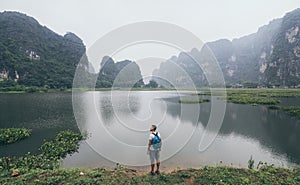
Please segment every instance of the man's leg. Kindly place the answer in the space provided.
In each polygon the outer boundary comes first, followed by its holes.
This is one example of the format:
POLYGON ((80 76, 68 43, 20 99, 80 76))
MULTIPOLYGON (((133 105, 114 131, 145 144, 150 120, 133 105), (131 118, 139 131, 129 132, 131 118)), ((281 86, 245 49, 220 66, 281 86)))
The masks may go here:
POLYGON ((156 151, 155 155, 156 154, 155 156, 157 169, 156 172, 157 173, 159 174, 160 162, 160 151, 156 151))
POLYGON ((151 162, 151 173, 155 173, 154 172, 155 163, 152 164, 151 162))
POLYGON ((155 161, 155 155, 154 151, 150 151, 149 156, 150 156, 151 168, 151 173, 154 173, 155 161))

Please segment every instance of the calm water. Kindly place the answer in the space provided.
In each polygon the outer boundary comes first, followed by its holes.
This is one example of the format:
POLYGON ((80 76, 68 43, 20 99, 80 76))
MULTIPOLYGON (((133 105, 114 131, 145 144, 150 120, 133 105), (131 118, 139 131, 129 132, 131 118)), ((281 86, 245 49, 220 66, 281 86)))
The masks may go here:
MULTIPOLYGON (((189 167, 197 167, 205 165, 217 165, 221 160, 223 164, 238 166, 246 166, 251 154, 256 163, 260 161, 286 166, 300 164, 300 121, 291 117, 279 110, 269 110, 262 106, 242 105, 227 103, 225 117, 217 137, 209 148, 201 153, 198 149, 200 140, 210 115, 211 103, 195 104, 178 104, 178 92, 117 92, 88 92, 76 94, 75 108, 76 118, 79 124, 79 129, 89 132, 89 138, 80 145, 79 152, 66 158, 62 164, 66 167, 98 167, 103 166, 108 167, 115 166, 116 162, 132 166, 147 164, 149 158, 146 154, 146 145, 149 134, 148 128, 153 123, 159 124, 159 131, 164 142, 161 156, 164 161, 164 168, 189 167)), ((15 155, 23 155, 28 152, 37 153, 42 141, 52 139, 58 131, 66 129, 79 130, 73 113, 71 93, 50 93, 48 94, 0 94, 0 127, 25 127, 34 129, 30 138, 11 145, 0 146, 0 156, 15 155)), ((291 99, 282 99, 282 105, 300 105, 300 97, 291 99)), ((181 93, 184 97, 187 93, 181 93)))

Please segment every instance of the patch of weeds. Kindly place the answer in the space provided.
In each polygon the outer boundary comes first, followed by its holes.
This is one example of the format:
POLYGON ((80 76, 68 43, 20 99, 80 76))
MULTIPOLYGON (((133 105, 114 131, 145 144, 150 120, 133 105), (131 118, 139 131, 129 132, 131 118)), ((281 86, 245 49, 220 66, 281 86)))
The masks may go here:
POLYGON ((197 98, 198 99, 192 98, 194 99, 188 98, 181 98, 178 102, 182 104, 194 104, 201 103, 210 102, 210 100, 209 99, 205 99, 197 98))
POLYGON ((9 144, 14 143, 18 141, 26 138, 30 136, 31 134, 31 130, 26 128, 3 128, 1 129, 0 130, 0 144, 9 144))

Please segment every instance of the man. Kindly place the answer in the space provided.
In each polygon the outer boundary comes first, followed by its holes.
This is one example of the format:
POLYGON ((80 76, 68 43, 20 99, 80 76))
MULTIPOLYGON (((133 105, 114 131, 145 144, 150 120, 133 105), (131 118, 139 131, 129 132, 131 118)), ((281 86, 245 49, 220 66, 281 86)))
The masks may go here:
POLYGON ((159 168, 160 166, 160 160, 161 142, 160 134, 156 131, 157 129, 156 125, 152 125, 150 129, 151 135, 150 133, 148 145, 148 150, 147 154, 149 154, 151 163, 151 175, 160 174, 159 168), (155 163, 156 162, 157 169, 154 173, 155 163))

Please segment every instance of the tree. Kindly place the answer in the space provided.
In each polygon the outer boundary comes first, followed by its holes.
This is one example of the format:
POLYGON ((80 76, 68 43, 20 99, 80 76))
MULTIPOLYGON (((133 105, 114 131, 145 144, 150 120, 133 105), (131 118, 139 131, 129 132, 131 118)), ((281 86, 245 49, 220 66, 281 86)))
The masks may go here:
POLYGON ((158 87, 158 83, 156 81, 152 80, 150 80, 148 84, 145 85, 146 88, 157 88, 158 87))

